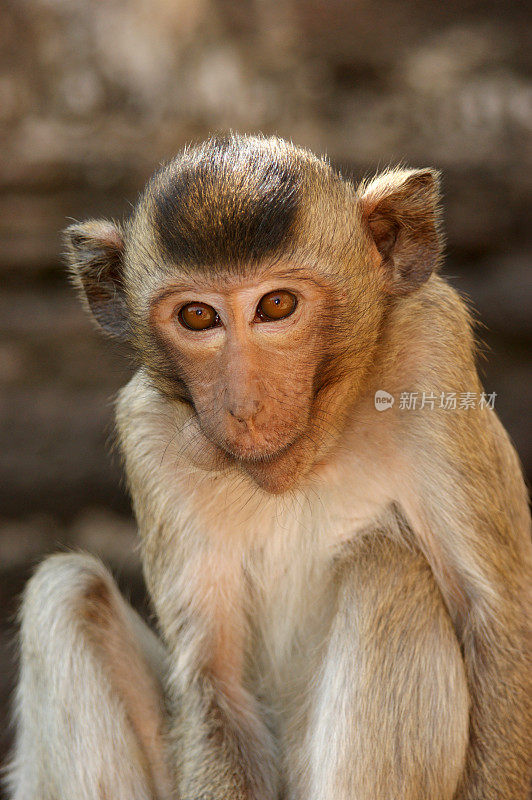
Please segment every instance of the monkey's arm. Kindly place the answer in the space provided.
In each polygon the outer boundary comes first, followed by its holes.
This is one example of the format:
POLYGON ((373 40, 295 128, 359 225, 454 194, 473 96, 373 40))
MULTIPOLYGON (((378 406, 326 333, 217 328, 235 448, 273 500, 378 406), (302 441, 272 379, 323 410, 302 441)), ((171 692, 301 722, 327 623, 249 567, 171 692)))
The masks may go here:
POLYGON ((171 661, 167 690, 172 714, 170 729, 180 797, 219 800, 272 800, 276 795, 276 761, 272 739, 261 719, 254 699, 242 688, 244 622, 242 565, 236 543, 216 540, 199 520, 198 498, 189 507, 188 500, 201 483, 205 483, 205 505, 213 504, 214 517, 219 514, 227 495, 216 496, 216 472, 190 470, 194 453, 208 450, 199 441, 200 432, 185 434, 189 416, 185 407, 164 401, 139 373, 122 392, 117 409, 117 421, 141 539, 146 580, 171 661))
MULTIPOLYGON (((230 559, 224 565, 224 553, 207 551, 191 556, 188 564, 178 572, 172 568, 178 565, 170 557, 167 571, 163 571, 148 560, 146 566, 148 583, 170 651, 173 666, 168 685, 172 716, 170 728, 180 796, 188 798, 207 797, 214 800, 273 800, 277 795, 276 756, 272 739, 262 720, 255 700, 242 686, 244 624, 242 613, 238 565, 230 559)), ((173 530, 159 530, 160 535, 173 536, 173 530)))
POLYGON ((309 757, 310 766, 308 783, 299 796, 314 800, 375 800, 379 798, 399 798, 406 800, 452 800, 466 756, 468 716, 468 691, 458 643, 428 562, 415 549, 402 543, 393 515, 384 527, 386 537, 378 529, 357 535, 337 568, 338 604, 318 681, 311 689, 312 718, 309 757))
POLYGON ((531 723, 530 602, 531 563, 530 526, 525 489, 516 455, 503 428, 494 414, 485 410, 471 409, 456 412, 448 422, 428 423, 423 438, 429 446, 416 456, 417 497, 406 511, 427 553, 453 618, 462 646, 471 699, 470 738, 466 768, 456 800, 525 800, 528 796, 532 758, 530 736, 531 723))

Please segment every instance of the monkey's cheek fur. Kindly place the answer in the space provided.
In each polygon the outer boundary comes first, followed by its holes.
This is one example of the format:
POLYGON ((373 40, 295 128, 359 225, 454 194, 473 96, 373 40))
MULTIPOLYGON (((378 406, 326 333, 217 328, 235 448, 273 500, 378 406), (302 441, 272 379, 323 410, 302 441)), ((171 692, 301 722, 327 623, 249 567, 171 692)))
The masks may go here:
POLYGON ((226 453, 204 433, 200 425, 197 415, 192 411, 181 429, 182 443, 181 453, 192 465, 200 469, 208 471, 220 470, 226 468, 229 463, 229 459, 226 453))

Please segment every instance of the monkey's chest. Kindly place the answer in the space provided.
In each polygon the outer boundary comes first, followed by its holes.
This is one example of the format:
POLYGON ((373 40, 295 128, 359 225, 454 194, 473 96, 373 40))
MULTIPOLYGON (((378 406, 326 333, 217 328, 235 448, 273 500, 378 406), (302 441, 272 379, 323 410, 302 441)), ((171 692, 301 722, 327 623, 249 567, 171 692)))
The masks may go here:
POLYGON ((335 605, 335 591, 330 569, 326 563, 305 558, 304 551, 300 551, 299 558, 287 559, 282 566, 269 561, 267 554, 258 559, 248 574, 248 602, 249 636, 246 649, 247 683, 251 692, 261 700, 283 726, 283 721, 292 727, 295 717, 302 723, 307 705, 307 693, 321 661, 335 605))
POLYGON ((332 503, 326 494, 320 497, 320 504, 303 503, 289 508, 283 506, 284 515, 276 514, 276 521, 262 538, 256 536, 256 546, 247 553, 244 561, 248 626, 249 633, 246 650, 246 660, 251 688, 268 696, 269 701, 285 708, 290 698, 301 704, 319 668, 336 606, 337 591, 335 562, 345 547, 382 512, 384 505, 381 499, 361 502, 353 490, 341 493, 335 492, 332 503))

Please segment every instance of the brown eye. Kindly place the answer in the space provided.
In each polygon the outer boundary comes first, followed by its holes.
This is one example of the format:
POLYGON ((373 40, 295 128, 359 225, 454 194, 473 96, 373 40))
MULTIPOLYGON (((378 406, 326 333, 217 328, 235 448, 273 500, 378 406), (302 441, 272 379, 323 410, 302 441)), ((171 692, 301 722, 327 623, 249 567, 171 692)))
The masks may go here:
POLYGON ((181 308, 178 314, 178 318, 181 324, 186 328, 196 331, 201 331, 215 326, 219 324, 219 317, 215 309, 208 305, 200 302, 186 304, 181 308))
POLYGON ((291 293, 285 290, 277 290, 269 293, 263 296, 257 308, 257 314, 259 318, 264 321, 275 320, 280 320, 285 318, 292 314, 296 307, 297 303, 296 297, 291 293))

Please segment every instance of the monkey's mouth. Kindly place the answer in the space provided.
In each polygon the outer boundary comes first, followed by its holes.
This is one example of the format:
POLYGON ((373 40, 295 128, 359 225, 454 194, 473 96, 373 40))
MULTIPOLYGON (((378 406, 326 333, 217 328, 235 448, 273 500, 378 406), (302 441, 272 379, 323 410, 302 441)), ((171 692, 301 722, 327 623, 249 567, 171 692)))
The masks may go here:
POLYGON ((235 461, 244 464, 267 464, 275 461, 295 444, 301 435, 297 435, 288 442, 276 447, 266 448, 259 446, 225 445, 223 448, 225 453, 235 461))
POLYGON ((217 430, 212 430, 211 426, 205 424, 201 414, 196 411, 196 418, 200 428, 204 435, 220 452, 224 457, 243 466, 250 465, 266 465, 274 463, 288 452, 305 434, 307 426, 285 424, 282 430, 275 431, 271 424, 254 431, 249 430, 238 435, 217 430))
POLYGON ((214 442, 223 452, 228 457, 232 460, 245 466, 247 464, 266 464, 273 463, 293 447, 303 434, 298 431, 293 431, 289 439, 282 442, 261 443, 233 441, 214 442))

